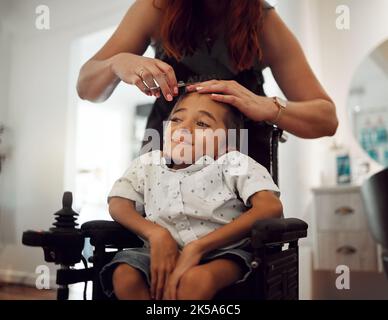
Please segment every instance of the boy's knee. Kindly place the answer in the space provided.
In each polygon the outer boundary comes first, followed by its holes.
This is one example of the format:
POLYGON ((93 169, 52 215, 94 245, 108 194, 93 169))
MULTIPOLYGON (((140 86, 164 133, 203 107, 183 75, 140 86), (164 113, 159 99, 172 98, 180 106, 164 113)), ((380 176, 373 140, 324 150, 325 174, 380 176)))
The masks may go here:
POLYGON ((144 280, 140 272, 136 269, 126 264, 119 264, 114 271, 112 279, 114 290, 116 294, 120 292, 132 289, 143 285, 144 280))
POLYGON ((199 299, 203 300, 207 299, 211 299, 215 293, 215 288, 214 277, 212 273, 204 268, 198 266, 190 269, 183 275, 179 283, 178 290, 178 299, 182 300, 199 299))

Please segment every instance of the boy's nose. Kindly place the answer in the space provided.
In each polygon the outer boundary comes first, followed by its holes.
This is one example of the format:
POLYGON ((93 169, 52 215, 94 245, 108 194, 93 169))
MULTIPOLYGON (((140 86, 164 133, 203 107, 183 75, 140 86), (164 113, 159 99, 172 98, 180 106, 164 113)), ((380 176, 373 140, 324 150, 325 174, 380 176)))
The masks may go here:
POLYGON ((179 128, 177 131, 180 133, 178 134, 186 135, 191 134, 191 132, 188 128, 184 127, 183 128, 179 128))
POLYGON ((190 130, 186 128, 181 128, 177 130, 176 130, 174 134, 175 134, 178 139, 179 137, 179 142, 188 142, 192 140, 192 135, 190 130))

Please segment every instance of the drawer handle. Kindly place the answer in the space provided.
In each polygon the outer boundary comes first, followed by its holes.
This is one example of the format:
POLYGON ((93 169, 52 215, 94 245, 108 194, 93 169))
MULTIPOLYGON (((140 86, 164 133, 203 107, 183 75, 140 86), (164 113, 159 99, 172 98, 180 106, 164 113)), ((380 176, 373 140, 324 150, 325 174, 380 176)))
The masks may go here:
POLYGON ((351 246, 345 245, 346 246, 342 246, 336 249, 337 253, 339 253, 345 255, 351 255, 356 253, 357 252, 357 248, 356 250, 355 248, 351 246))
POLYGON ((343 207, 338 208, 335 210, 335 214, 342 215, 344 216, 345 215, 353 214, 354 213, 354 209, 350 207, 345 206, 343 207))

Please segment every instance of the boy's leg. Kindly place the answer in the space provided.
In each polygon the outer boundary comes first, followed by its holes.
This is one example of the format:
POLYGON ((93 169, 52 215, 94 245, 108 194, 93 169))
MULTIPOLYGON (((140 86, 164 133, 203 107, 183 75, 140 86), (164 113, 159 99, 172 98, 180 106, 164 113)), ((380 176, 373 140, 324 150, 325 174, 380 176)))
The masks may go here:
POLYGON ((148 286, 141 272, 135 268, 128 265, 129 264, 122 263, 117 266, 114 271, 112 277, 114 292, 116 296, 119 300, 150 300, 150 294, 148 286))
POLYGON ((182 276, 177 291, 177 296, 178 300, 211 300, 217 292, 241 279, 242 275, 242 269, 237 262, 227 259, 219 258, 203 264, 192 267, 182 276))

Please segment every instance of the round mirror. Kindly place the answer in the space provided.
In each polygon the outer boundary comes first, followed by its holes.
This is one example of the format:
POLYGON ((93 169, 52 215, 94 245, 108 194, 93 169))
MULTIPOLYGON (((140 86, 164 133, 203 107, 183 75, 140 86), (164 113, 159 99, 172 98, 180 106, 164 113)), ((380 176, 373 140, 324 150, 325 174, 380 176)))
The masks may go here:
POLYGON ((351 85, 348 100, 348 108, 350 115, 350 120, 354 135, 361 146, 370 157, 385 167, 388 167, 388 40, 376 48, 361 64, 354 76, 351 85))

